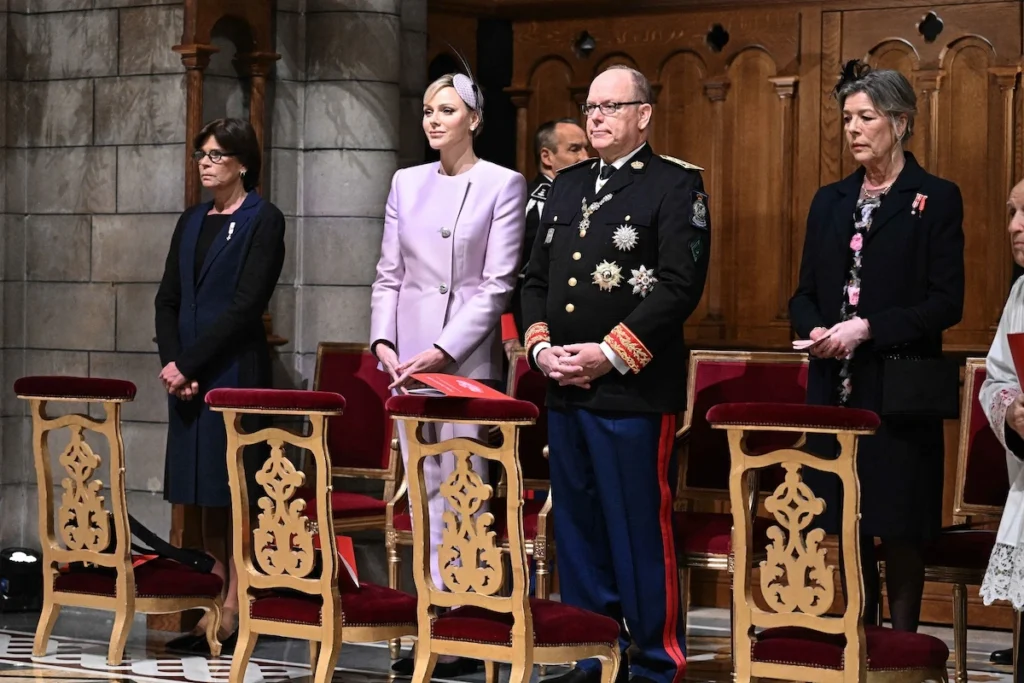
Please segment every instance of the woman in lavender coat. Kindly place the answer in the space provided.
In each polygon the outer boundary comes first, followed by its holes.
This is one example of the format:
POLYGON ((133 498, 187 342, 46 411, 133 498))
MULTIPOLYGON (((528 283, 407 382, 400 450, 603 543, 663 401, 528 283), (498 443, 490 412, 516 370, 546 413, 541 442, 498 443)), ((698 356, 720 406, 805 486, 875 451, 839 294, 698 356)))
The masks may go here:
MULTIPOLYGON (((442 372, 495 383, 500 378, 502 363, 499 322, 515 283, 525 228, 526 181, 521 174, 477 158, 472 144, 482 122, 482 94, 471 78, 461 74, 444 76, 428 86, 423 102, 423 127, 432 148, 440 151, 440 161, 396 171, 388 198, 381 252, 372 291, 370 348, 393 379, 393 391, 406 386, 414 373, 442 372)), ((444 589, 435 552, 441 542, 445 504, 439 490, 442 482, 454 470, 454 457, 449 453, 426 461, 424 467, 430 519, 431 574, 437 587, 444 589)), ((487 431, 470 425, 444 424, 435 433, 442 440, 458 435, 484 440, 487 431)), ((439 660, 433 675, 443 678, 475 670, 475 662, 439 660)), ((486 481, 486 465, 474 457, 473 468, 486 481)), ((411 660, 401 660, 395 670, 411 669, 411 660)), ((408 462, 404 432, 400 432, 404 460, 408 462)))

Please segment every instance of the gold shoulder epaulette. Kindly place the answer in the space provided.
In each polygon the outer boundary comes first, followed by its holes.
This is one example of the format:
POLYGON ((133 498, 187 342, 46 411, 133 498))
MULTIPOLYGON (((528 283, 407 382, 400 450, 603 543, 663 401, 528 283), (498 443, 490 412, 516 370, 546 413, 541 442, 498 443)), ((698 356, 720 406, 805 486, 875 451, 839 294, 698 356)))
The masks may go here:
POLYGON ((682 167, 682 168, 690 170, 703 171, 703 168, 680 159, 667 155, 661 154, 660 157, 666 160, 682 167))
POLYGON ((598 160, 594 158, 587 158, 574 164, 564 167, 558 171, 557 171, 556 175, 564 174, 565 172, 587 164, 597 163, 598 160))

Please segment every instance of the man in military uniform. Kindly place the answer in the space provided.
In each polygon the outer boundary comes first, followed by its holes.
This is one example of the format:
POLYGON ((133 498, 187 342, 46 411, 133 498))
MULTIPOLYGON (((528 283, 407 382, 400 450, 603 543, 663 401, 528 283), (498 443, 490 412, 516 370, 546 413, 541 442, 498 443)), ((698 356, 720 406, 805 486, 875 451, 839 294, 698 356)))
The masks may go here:
MULTIPOLYGON (((552 185, 528 267, 522 297, 526 348, 533 364, 551 380, 547 399, 552 494, 556 503, 555 526, 562 602, 616 618, 622 627, 622 650, 632 641, 638 651, 624 671, 635 682, 676 683, 682 679, 685 663, 672 524, 674 416, 684 408, 687 355, 682 328, 703 294, 710 249, 710 219, 699 166, 654 154, 647 141, 652 112, 650 85, 641 73, 626 67, 611 67, 593 80, 585 106, 588 137, 600 157, 562 170, 552 185)), ((562 677, 560 683, 595 683, 599 677, 597 660, 586 660, 562 677)))
POLYGON ((506 356, 511 357, 512 352, 520 345, 522 325, 521 312, 521 290, 526 267, 552 181, 560 170, 588 158, 586 133, 575 119, 565 118, 556 121, 547 121, 537 128, 534 140, 534 151, 538 174, 528 187, 528 201, 526 207, 526 229, 520 265, 522 269, 507 310, 502 319, 502 337, 506 356))

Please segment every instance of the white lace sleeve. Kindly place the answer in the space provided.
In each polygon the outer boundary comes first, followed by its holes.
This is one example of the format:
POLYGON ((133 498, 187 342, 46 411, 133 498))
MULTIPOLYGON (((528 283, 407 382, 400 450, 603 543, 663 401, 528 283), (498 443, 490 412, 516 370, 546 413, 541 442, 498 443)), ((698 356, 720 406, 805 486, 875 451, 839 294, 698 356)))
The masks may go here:
POLYGON ((986 359, 986 378, 980 390, 979 401, 995 434, 1006 449, 1005 430, 1005 419, 1007 408, 1021 392, 1021 386, 1015 370, 1009 347, 1008 334, 1012 332, 1024 331, 1024 278, 1020 278, 1015 284, 1009 296, 1002 315, 996 335, 986 359))

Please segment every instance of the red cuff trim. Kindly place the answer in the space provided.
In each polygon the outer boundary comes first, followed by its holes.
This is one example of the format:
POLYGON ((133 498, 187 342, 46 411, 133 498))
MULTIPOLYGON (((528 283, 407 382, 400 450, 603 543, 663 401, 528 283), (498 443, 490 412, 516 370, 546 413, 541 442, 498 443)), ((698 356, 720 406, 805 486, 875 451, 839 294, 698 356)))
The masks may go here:
POLYGON ((653 359, 653 355, 633 333, 624 324, 620 323, 603 339, 619 357, 623 359, 632 372, 637 373, 653 359))
POLYGON ((542 342, 546 342, 550 343, 550 337, 547 323, 539 322, 530 326, 527 331, 525 337, 525 347, 531 350, 535 344, 542 342))
POLYGON ((518 332, 515 323, 514 317, 512 313, 506 313, 501 316, 501 331, 502 341, 518 340, 519 338, 518 332))

